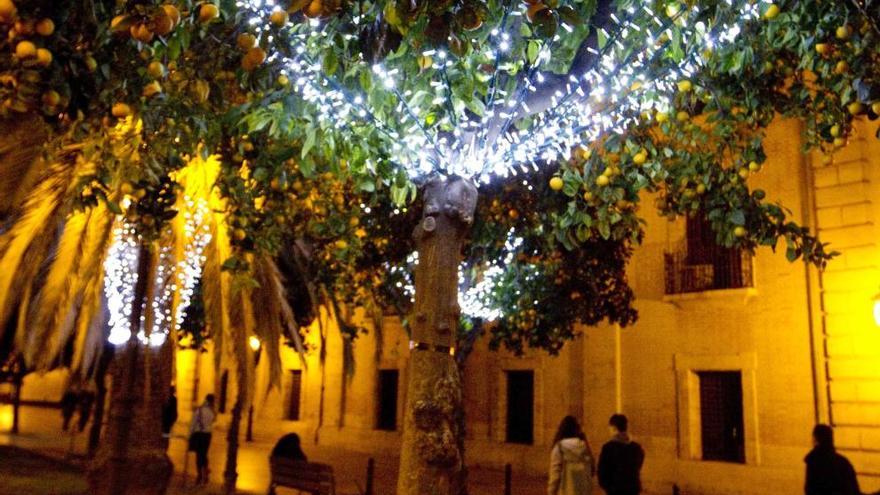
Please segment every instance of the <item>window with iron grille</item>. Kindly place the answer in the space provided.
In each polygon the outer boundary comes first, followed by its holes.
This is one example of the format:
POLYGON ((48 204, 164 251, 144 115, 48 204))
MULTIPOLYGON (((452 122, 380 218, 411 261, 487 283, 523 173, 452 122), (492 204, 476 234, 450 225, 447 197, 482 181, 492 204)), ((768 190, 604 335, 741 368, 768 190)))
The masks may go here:
POLYGON ((677 251, 665 254, 666 294, 676 294, 712 290, 742 288, 753 286, 751 267, 751 258, 748 252, 719 245, 716 240, 716 234, 702 214, 687 218, 686 231, 686 240, 684 248, 677 251))
POLYGON ((745 463, 745 450, 743 420, 742 380, 740 372, 713 372, 699 372, 700 406, 701 431, 703 460, 709 460, 741 463, 745 463))

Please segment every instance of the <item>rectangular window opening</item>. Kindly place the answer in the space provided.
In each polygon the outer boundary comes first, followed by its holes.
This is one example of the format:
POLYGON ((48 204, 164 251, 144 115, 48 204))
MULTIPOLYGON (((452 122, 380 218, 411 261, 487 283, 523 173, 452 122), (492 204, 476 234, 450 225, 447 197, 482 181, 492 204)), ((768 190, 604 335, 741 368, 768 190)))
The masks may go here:
POLYGON ((752 272, 751 257, 747 251, 720 245, 710 223, 704 215, 699 214, 686 218, 686 238, 684 247, 664 254, 666 293, 673 294, 752 287, 754 284, 752 272))
POLYGON ((294 421, 300 420, 302 377, 302 370, 290 370, 290 385, 288 395, 287 420, 294 421))
POLYGON ((376 427, 378 430, 393 431, 397 430, 397 410, 398 394, 399 374, 399 370, 379 370, 379 377, 378 389, 379 399, 377 405, 377 422, 376 427))
POLYGON ((507 371, 506 375, 507 381, 507 408, 506 439, 507 443, 530 444, 534 443, 534 371, 507 371))
POLYGON ((700 393, 700 412, 703 460, 745 463, 745 451, 743 415, 742 379, 740 371, 722 372, 698 372, 700 393))

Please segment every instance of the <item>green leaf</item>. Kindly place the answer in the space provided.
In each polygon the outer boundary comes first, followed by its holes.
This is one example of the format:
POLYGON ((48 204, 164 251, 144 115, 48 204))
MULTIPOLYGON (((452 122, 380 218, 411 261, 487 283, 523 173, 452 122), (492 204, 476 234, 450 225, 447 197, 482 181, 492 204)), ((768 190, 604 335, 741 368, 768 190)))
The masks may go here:
POLYGON ((609 223, 603 219, 598 223, 597 227, 602 238, 606 240, 611 237, 611 231, 609 223))
POLYGON ((597 43, 600 51, 607 45, 608 40, 608 36, 604 29, 600 28, 597 32, 597 43))
POLYGON ((368 192, 375 192, 376 188, 375 184, 371 179, 366 179, 361 181, 358 186, 361 191, 368 192))
POLYGON ((555 16, 553 15, 552 10, 548 8, 540 11, 535 14, 534 21, 536 33, 543 38, 548 39, 552 38, 556 34, 558 27, 558 23, 555 16))
POLYGON ((534 40, 528 41, 527 50, 527 59, 531 65, 536 62, 539 55, 541 46, 540 42, 534 40))
POLYGON ((301 155, 304 159, 309 153, 309 152, 314 146, 316 142, 316 131, 315 127, 310 126, 307 132, 307 136, 302 149, 301 155))
POLYGON ((744 212, 738 209, 730 213, 729 219, 734 225, 741 226, 745 225, 745 219, 744 212))
POLYGON ((582 25, 583 21, 575 9, 570 6, 566 5, 556 9, 559 15, 563 22, 572 26, 582 25))
POLYGON ((328 75, 333 75, 336 71, 338 67, 338 60, 335 51, 331 48, 326 50, 322 62, 323 71, 328 75))

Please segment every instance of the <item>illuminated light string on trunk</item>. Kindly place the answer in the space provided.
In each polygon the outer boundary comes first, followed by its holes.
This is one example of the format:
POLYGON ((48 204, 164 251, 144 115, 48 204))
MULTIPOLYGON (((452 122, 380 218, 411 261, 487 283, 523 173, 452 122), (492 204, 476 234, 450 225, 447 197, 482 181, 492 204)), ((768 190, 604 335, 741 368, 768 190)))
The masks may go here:
MULTIPOLYGON (((504 249, 504 255, 501 259, 486 263, 480 268, 478 280, 471 280, 468 276, 468 267, 463 262, 459 267, 458 279, 459 283, 458 303, 462 313, 468 317, 491 321, 497 320, 503 316, 503 309, 492 306, 486 302, 494 300, 491 294, 495 289, 500 278, 505 272, 504 268, 513 262, 523 243, 523 239, 516 236, 512 228, 507 234, 504 249)), ((413 252, 406 259, 407 268, 396 266, 389 267, 390 273, 403 279, 395 284, 413 302, 415 295, 415 287, 411 275, 414 271, 414 267, 418 264, 418 252, 413 252)), ((531 277, 527 275, 527 280, 531 277)))
MULTIPOLYGON (((151 300, 152 324, 147 334, 145 327, 146 313, 141 316, 141 328, 137 335, 140 344, 158 347, 165 343, 172 330, 179 331, 205 262, 204 252, 211 239, 210 226, 207 221, 211 213, 206 201, 185 197, 183 235, 186 240, 182 258, 178 259, 169 238, 173 234, 170 228, 166 230, 158 248, 158 261, 154 280, 156 297, 151 300)), ((138 237, 132 225, 121 219, 113 230, 113 240, 104 264, 105 273, 104 294, 109 317, 108 323, 109 331, 108 341, 115 345, 123 345, 131 339, 130 319, 135 287, 138 279, 138 237)))
MULTIPOLYGON (((436 95, 428 100, 435 105, 444 101, 447 115, 439 118, 455 125, 450 133, 425 125, 424 106, 412 103, 413 93, 399 90, 400 70, 378 63, 369 68, 380 85, 397 100, 395 116, 382 119, 370 108, 369 98, 358 89, 348 87, 323 70, 321 56, 311 51, 311 46, 325 46, 335 32, 331 27, 334 20, 323 22, 316 17, 293 27, 292 45, 270 54, 269 61, 282 61, 298 95, 315 109, 322 124, 339 131, 360 124, 370 124, 387 139, 391 160, 416 181, 436 174, 466 177, 487 183, 495 176, 506 177, 538 167, 538 162, 552 162, 570 157, 571 150, 609 133, 621 133, 625 126, 634 122, 633 116, 645 111, 668 112, 678 79, 691 77, 702 64, 700 52, 737 39, 741 23, 760 18, 761 3, 744 3, 733 10, 734 0, 727 0, 727 18, 716 18, 714 27, 697 20, 703 13, 697 5, 689 9, 683 6, 673 12, 655 13, 647 4, 610 14, 609 30, 602 29, 603 45, 598 49, 588 49, 596 58, 582 74, 569 74, 566 86, 548 96, 549 107, 539 111, 530 107, 528 97, 541 91, 547 80, 541 66, 551 59, 552 46, 569 31, 566 26, 541 47, 534 62, 512 92, 497 86, 502 66, 512 45, 509 20, 523 17, 516 2, 507 2, 505 12, 489 37, 495 62, 483 115, 472 119, 464 110, 455 110, 446 69, 455 65, 451 57, 441 49, 427 49, 421 54, 432 57, 432 67, 437 75, 430 85, 436 95), (650 65, 663 55, 669 41, 659 42, 662 36, 672 38, 672 22, 682 29, 682 39, 700 44, 676 64, 669 63, 657 70, 650 65), (511 131, 511 127, 526 118, 534 119, 527 128, 511 131)), ((251 14, 250 23, 260 36, 269 29, 266 18, 280 7, 272 0, 239 0, 237 5, 251 14)), ((362 15, 352 17, 355 27, 361 26, 362 15)), ((344 34, 350 42, 355 34, 344 34)))

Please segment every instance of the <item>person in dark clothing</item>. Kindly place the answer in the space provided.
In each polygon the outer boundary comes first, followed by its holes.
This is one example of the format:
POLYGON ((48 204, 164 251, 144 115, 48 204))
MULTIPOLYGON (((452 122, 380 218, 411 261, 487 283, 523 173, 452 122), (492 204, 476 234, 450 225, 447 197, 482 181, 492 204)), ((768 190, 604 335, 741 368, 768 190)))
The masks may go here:
POLYGON ((79 399, 79 394, 75 390, 71 388, 64 393, 60 402, 61 412, 63 420, 62 429, 63 431, 67 431, 71 420, 76 410, 79 399))
POLYGON ((169 438, 171 430, 178 417, 178 405, 175 387, 170 387, 169 396, 162 409, 162 430, 164 438, 169 438))
POLYGON ((209 484, 209 468, 208 453, 212 437, 212 430, 214 422, 216 418, 216 413, 214 408, 215 398, 213 394, 207 394, 202 405, 194 411, 190 430, 190 434, 188 450, 196 453, 196 463, 198 474, 196 481, 196 485, 205 484, 209 484))
POLYGON ((854 468, 847 458, 837 453, 834 446, 833 431, 831 427, 820 423, 813 428, 813 439, 814 447, 805 458, 806 468, 805 495, 860 495, 861 493, 854 468))
POLYGON ((270 458, 282 458, 300 461, 307 461, 306 455, 302 452, 300 438, 297 433, 290 433, 283 436, 275 445, 271 453, 270 458))
POLYGON ((603 446, 599 457, 598 468, 598 476, 599 484, 608 495, 638 495, 641 491, 640 472, 644 459, 644 451, 639 444, 631 440, 627 432, 628 428, 628 421, 625 415, 615 414, 610 419, 609 423, 612 428, 613 438, 603 446))
POLYGON ((79 395, 78 406, 79 412, 78 431, 83 432, 90 418, 95 398, 94 393, 89 390, 85 390, 79 395))

